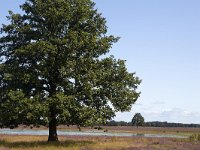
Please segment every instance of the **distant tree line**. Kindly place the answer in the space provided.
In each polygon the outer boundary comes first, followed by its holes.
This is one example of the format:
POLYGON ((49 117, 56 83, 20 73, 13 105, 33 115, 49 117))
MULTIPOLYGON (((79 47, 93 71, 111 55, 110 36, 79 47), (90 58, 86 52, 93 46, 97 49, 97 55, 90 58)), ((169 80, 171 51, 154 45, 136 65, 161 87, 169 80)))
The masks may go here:
MULTIPOLYGON (((181 127, 196 128, 200 128, 200 124, 191 124, 175 123, 161 122, 159 121, 155 121, 151 122, 145 122, 143 126, 144 127, 181 127)), ((99 124, 99 126, 103 125, 110 126, 133 126, 132 122, 118 121, 111 120, 111 121, 106 122, 106 124, 99 124)), ((0 128, 3 128, 3 126, 0 122, 0 128)))
POLYGON ((130 122, 121 121, 117 121, 111 120, 112 121, 108 121, 106 124, 106 126, 132 126, 132 123, 130 122))
POLYGON ((174 123, 162 122, 158 121, 155 121, 151 122, 146 122, 145 125, 147 127, 192 127, 195 128, 193 127, 198 128, 200 127, 200 124, 190 124, 178 123, 174 123))
MULTIPOLYGON (((158 121, 155 121, 151 122, 145 122, 143 126, 146 127, 189 127, 196 128, 200 128, 200 124, 192 124, 176 123, 162 122, 158 121)), ((119 121, 115 121, 114 120, 107 122, 106 125, 109 126, 132 126, 132 122, 119 121)))

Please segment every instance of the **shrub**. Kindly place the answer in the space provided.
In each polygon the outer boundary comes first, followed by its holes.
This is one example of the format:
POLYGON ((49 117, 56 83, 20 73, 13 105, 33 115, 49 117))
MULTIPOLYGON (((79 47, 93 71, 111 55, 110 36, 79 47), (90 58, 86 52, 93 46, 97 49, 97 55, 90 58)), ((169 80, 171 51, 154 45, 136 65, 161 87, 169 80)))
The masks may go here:
POLYGON ((190 137, 189 135, 189 140, 192 141, 200 141, 200 133, 196 134, 192 134, 190 137))

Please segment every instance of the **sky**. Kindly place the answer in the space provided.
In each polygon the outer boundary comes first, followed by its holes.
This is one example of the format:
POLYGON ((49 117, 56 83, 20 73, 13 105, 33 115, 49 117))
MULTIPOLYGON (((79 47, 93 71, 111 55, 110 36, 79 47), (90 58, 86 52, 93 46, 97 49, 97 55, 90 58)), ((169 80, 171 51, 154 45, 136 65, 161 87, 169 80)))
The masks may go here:
MULTIPOLYGON (((187 123, 200 123, 200 38, 200 0, 114 0, 94 0, 97 9, 107 21, 108 33, 120 37, 119 42, 114 44, 110 53, 117 58, 126 60, 126 64, 129 72, 136 72, 136 75, 143 80, 138 90, 142 92, 137 102, 132 107, 131 112, 118 113, 114 119, 118 121, 131 121, 131 120, 135 113, 141 113, 145 120, 146 121, 161 121, 187 123)), ((16 13, 21 12, 18 6, 26 0, 2 0, 0 4, 0 25, 6 22, 6 17, 8 14, 8 10, 12 10, 16 13)))

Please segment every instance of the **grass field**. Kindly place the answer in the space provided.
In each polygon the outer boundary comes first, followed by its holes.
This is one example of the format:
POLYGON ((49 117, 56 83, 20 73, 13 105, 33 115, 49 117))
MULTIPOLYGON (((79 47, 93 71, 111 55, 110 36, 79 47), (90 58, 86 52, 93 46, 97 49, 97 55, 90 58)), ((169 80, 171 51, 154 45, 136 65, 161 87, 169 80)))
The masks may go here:
MULTIPOLYGON (((190 135, 190 138, 183 139, 169 138, 155 138, 133 137, 118 137, 96 136, 97 137, 91 136, 59 136, 60 142, 47 142, 47 136, 32 136, 10 135, 0 135, 0 150, 59 150, 91 150, 95 149, 100 150, 121 150, 125 149, 129 150, 133 149, 134 150, 189 150, 200 150, 200 137, 196 136, 191 136, 192 135, 200 135, 200 129, 196 128, 145 128, 123 127, 104 127, 110 132, 120 132, 143 133, 158 133, 167 134, 171 133, 181 135, 190 135)), ((66 130, 77 130, 73 127, 70 127, 66 130)), ((59 129, 66 129, 66 128, 61 126, 59 129)), ((88 128, 84 128, 83 130, 88 130, 88 128)))

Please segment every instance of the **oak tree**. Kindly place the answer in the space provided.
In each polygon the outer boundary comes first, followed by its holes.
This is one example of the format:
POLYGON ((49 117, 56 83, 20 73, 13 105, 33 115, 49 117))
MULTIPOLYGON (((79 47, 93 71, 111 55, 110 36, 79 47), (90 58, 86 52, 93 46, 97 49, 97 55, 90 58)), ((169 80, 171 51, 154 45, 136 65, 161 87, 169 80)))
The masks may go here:
POLYGON ((106 21, 95 7, 95 3, 90 0, 26 0, 26 2, 20 6, 24 13, 22 14, 16 14, 9 10, 8 23, 1 26, 0 49, 0 124, 4 127, 16 127, 20 124, 31 125, 49 125, 49 136, 48 141, 57 141, 57 125, 62 124, 82 126, 87 126, 99 123, 104 123, 114 117, 116 112, 130 110, 132 105, 138 98, 140 93, 136 90, 141 81, 134 73, 129 73, 126 68, 124 60, 118 60, 108 54, 112 44, 118 41, 118 37, 107 35, 107 30, 106 21))

